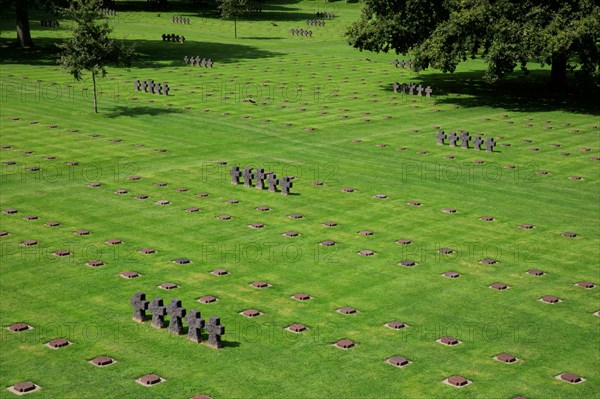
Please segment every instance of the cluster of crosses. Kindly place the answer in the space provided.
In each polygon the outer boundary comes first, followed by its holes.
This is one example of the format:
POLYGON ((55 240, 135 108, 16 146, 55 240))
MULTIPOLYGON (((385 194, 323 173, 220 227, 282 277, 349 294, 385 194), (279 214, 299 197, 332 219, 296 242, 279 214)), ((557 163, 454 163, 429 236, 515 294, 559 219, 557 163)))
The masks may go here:
POLYGON ((408 69, 412 69, 412 64, 414 63, 410 59, 407 61, 406 62, 403 60, 393 59, 395 60, 391 63, 395 66, 394 67, 398 68, 399 67, 404 69, 406 65, 407 70, 408 69))
POLYGON ((190 24, 190 20, 189 18, 185 18, 180 16, 174 16, 172 17, 172 21, 173 23, 190 24))
POLYGON ((306 20, 306 24, 308 25, 315 26, 324 27, 325 25, 325 21, 321 20, 306 20))
POLYGON ((202 329, 209 333, 208 345, 215 348, 222 348, 221 336, 225 334, 225 327, 221 325, 219 317, 211 317, 208 322, 201 318, 201 312, 193 309, 188 312, 182 306, 181 301, 175 298, 171 300, 169 304, 165 306, 162 298, 155 298, 150 302, 146 300, 146 294, 143 292, 136 292, 129 302, 134 309, 133 320, 142 323, 147 320, 146 311, 148 311, 152 314, 151 323, 152 327, 161 329, 166 327, 170 333, 177 335, 184 335, 183 320, 187 321, 188 327, 188 331, 187 336, 189 340, 198 343, 202 343, 202 329), (167 314, 169 317, 168 327, 165 318, 167 314))
POLYGON ((158 83, 155 84, 153 80, 144 81, 136 80, 134 84, 135 91, 142 91, 153 94, 164 95, 168 96, 169 94, 170 88, 167 83, 162 84, 158 83))
POLYGON ((201 67, 211 68, 213 67, 213 63, 212 59, 204 58, 202 58, 198 56, 194 57, 194 56, 190 57, 186 56, 183 59, 185 64, 187 65, 201 67))
POLYGON ((102 8, 100 11, 104 14, 108 16, 116 16, 117 14, 116 10, 108 8, 102 8))
POLYGON ((254 173, 252 167, 245 167, 242 172, 238 166, 234 166, 229 173, 232 179, 231 183, 235 185, 240 184, 240 177, 243 178, 245 187, 252 187, 252 181, 256 179, 255 186, 257 189, 262 190, 265 188, 265 178, 268 185, 268 191, 273 192, 277 192, 277 185, 281 185, 281 195, 289 195, 290 190, 293 186, 292 181, 293 177, 286 176, 281 178, 281 180, 277 179, 276 173, 271 172, 267 172, 262 168, 257 168, 254 173))
POLYGON ((303 36, 312 37, 312 32, 311 30, 297 29, 290 29, 290 33, 295 36, 303 36))
POLYGON ((497 145, 492 137, 489 138, 484 141, 479 134, 472 138, 467 131, 460 130, 456 132, 452 132, 448 135, 445 134, 445 132, 440 130, 436 135, 438 145, 444 145, 445 141, 444 140, 448 139, 450 147, 457 147, 457 141, 461 140, 461 148, 465 149, 469 149, 469 141, 473 140, 473 148, 477 151, 481 150, 481 144, 485 145, 486 152, 493 152, 493 148, 497 145))
POLYGON ((262 7, 254 5, 249 5, 246 7, 246 11, 251 12, 262 12, 262 7))
POLYGON ((185 36, 181 36, 173 34, 164 34, 162 35, 162 39, 163 41, 172 42, 178 42, 185 43, 185 36))
POLYGON ((415 89, 418 96, 421 96, 424 91, 426 97, 431 97, 432 90, 430 86, 425 87, 425 88, 421 85, 416 86, 414 83, 406 84, 405 83, 399 84, 398 82, 394 82, 394 84, 392 85, 394 93, 397 94, 399 89, 401 89, 401 94, 405 94, 414 95, 415 89))
POLYGON ((60 25, 58 20, 42 19, 40 20, 40 24, 42 27, 59 28, 60 25))
POLYGON ((326 12, 317 12, 316 14, 317 18, 332 19, 336 18, 334 17, 336 16, 332 13, 326 12))

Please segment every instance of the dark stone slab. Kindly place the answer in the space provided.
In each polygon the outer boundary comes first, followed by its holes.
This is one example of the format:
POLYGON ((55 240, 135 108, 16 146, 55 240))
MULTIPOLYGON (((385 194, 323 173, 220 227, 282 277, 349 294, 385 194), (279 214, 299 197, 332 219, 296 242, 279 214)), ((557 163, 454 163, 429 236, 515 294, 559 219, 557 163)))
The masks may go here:
POLYGON ((251 318, 260 316, 261 314, 262 313, 255 309, 249 309, 242 311, 240 314, 246 317, 251 318))
POLYGON ((78 230, 74 231, 74 234, 77 235, 88 235, 91 233, 87 230, 79 229, 81 230, 78 230))
POLYGON ((156 252, 155 249, 151 248, 142 248, 137 252, 144 254, 154 254, 156 252))
POLYGON ((497 290, 505 290, 509 288, 506 284, 502 283, 495 283, 491 285, 490 284, 490 288, 497 290))
POLYGON ((409 267, 415 266, 416 264, 416 262, 412 260, 404 260, 400 262, 399 265, 409 267))
POLYGON ((354 341, 346 339, 342 339, 344 340, 340 340, 335 343, 335 346, 342 349, 347 349, 352 347, 355 346, 355 345, 354 341))
POLYGON ((25 331, 30 329, 31 327, 25 323, 19 322, 20 323, 15 323, 7 327, 9 331, 14 332, 20 332, 25 331))
POLYGON ((495 357, 496 360, 506 363, 513 363, 517 361, 517 358, 514 356, 510 354, 502 353, 504 354, 500 354, 495 357))
POLYGON ((302 324, 295 323, 288 326, 287 329, 288 330, 295 333, 300 333, 307 330, 307 327, 302 324))
POLYGON ((346 306, 348 307, 343 307, 339 308, 336 310, 338 313, 347 314, 352 314, 357 313, 357 310, 355 308, 346 306))
POLYGON ((366 249, 358 252, 359 255, 366 256, 371 256, 375 255, 375 252, 371 250, 366 249))
POLYGON ((187 258, 177 258, 173 260, 174 263, 179 264, 187 264, 191 263, 191 260, 187 258))
POLYGON ((60 223, 56 221, 51 221, 46 223, 46 226, 52 227, 56 227, 60 225, 60 223))
POLYGON ((545 274, 542 270, 536 269, 531 269, 527 271, 527 275, 528 274, 536 276, 541 276, 545 274))
POLYGON ((272 286, 266 282, 262 281, 256 281, 251 283, 251 286, 257 288, 266 288, 272 286))
POLYGON ((571 373, 563 373, 560 375, 560 379, 567 382, 572 383, 577 383, 582 382, 582 378, 578 375, 571 373))
POLYGON ((136 381, 143 385, 149 386, 158 384, 162 382, 162 378, 159 376, 155 374, 147 374, 137 379, 136 381))
POLYGON ((448 384, 459 387, 465 386, 469 384, 469 381, 463 377, 459 376, 452 376, 448 378, 447 377, 446 381, 448 384))
POLYGON ((215 269, 210 273, 217 276, 221 276, 229 274, 229 272, 227 270, 223 269, 215 269))
POLYGON ((66 250, 57 250, 53 253, 57 256, 61 256, 59 257, 66 256, 70 255, 70 251, 66 250))
POLYGON ((198 299, 198 303, 199 302, 203 304, 207 304, 212 303, 217 301, 217 298, 213 296, 209 295, 205 296, 204 296, 198 299))
POLYGON ((50 341, 46 344, 50 347, 56 349, 67 346, 71 343, 67 340, 63 339, 54 339, 50 341))
POLYGON ((489 258, 485 258, 481 260, 480 259, 480 263, 489 265, 496 264, 498 261, 494 259, 489 258))
POLYGON ((583 288, 590 289, 594 288, 596 286, 591 282, 578 282, 576 285, 583 288))
POLYGON ((336 222, 328 221, 323 223, 323 226, 329 227, 333 227, 337 226, 337 223, 336 222))
POLYGON ((460 277, 460 274, 456 272, 454 272, 448 271, 450 272, 445 272, 444 271, 443 276, 450 278, 456 278, 460 277))
POLYGON ((31 392, 37 389, 38 387, 37 385, 30 381, 25 381, 16 384, 12 386, 12 389, 16 392, 17 392, 21 394, 31 392))
POLYGON ((21 242, 21 245, 26 247, 36 245, 39 243, 35 240, 25 240, 21 242))
POLYGON ((436 341, 445 345, 452 346, 457 345, 461 342, 459 340, 451 336, 444 336, 439 339, 436 341))
POLYGON ((91 360, 90 362, 95 365, 101 367, 110 365, 114 363, 114 359, 111 358, 107 356, 100 356, 91 360))
POLYGON ((117 245, 122 244, 122 241, 118 239, 110 239, 104 242, 107 244, 112 245, 117 245))
POLYGON ((36 215, 27 215, 22 218, 25 220, 37 220, 39 217, 36 215))
POLYGON ((560 299, 554 296, 543 296, 541 299, 541 301, 548 303, 554 304, 560 302, 560 299))
POLYGON ((91 260, 87 262, 86 265, 92 267, 98 267, 104 265, 104 262, 100 260, 91 260))
POLYGON ((402 367, 408 365, 409 363, 408 359, 405 358, 401 356, 394 356, 392 357, 387 359, 386 361, 387 363, 397 367, 402 367))
POLYGON ((167 282, 160 284, 158 287, 162 289, 169 290, 175 289, 180 287, 177 284, 169 282, 167 282))
POLYGON ((117 189, 119 190, 115 190, 114 193, 117 194, 121 195, 129 193, 128 192, 128 190, 124 189, 117 189))
POLYGON ((483 216, 479 218, 481 219, 479 220, 486 221, 491 221, 496 220, 491 216, 483 216))
POLYGON ((397 240, 396 243, 400 245, 408 245, 412 244, 412 241, 411 240, 403 239, 401 240, 397 240))
POLYGON ((120 275, 121 277, 130 279, 132 278, 136 278, 140 276, 139 273, 131 271, 127 271, 125 272, 121 272, 120 275))
POLYGON ((402 329, 406 327, 406 324, 402 322, 398 321, 391 321, 383 325, 391 329, 398 330, 402 329))
POLYGON ((302 293, 300 293, 292 296, 292 298, 300 301, 304 301, 312 299, 312 298, 310 295, 302 293))

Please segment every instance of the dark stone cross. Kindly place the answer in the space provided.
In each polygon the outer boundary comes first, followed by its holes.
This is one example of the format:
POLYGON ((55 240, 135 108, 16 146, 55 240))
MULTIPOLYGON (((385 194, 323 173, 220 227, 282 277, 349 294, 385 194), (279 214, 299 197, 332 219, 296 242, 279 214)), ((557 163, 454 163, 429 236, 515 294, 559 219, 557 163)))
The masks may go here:
POLYGON ((397 68, 400 63, 397 59, 394 59, 393 63, 394 67, 395 67, 397 68))
POLYGON ((148 82, 145 81, 141 82, 141 91, 147 92, 147 83, 148 82))
POLYGON ((469 147, 469 140, 470 142, 472 138, 470 136, 468 132, 464 131, 461 134, 460 138, 461 142, 461 148, 466 149, 470 148, 469 147))
POLYGON ((270 173, 267 178, 268 186, 269 184, 268 191, 271 192, 277 192, 277 185, 279 184, 279 180, 277 178, 276 174, 272 173, 270 173))
POLYGON ((265 186, 264 181, 267 177, 267 175, 264 170, 263 168, 258 168, 255 173, 255 177, 256 181, 255 183, 255 187, 260 190, 264 189, 265 186))
POLYGON ((189 57, 186 55, 184 58, 184 63, 187 65, 189 62, 189 57))
POLYGON ((147 309, 152 313, 152 321, 151 326, 157 328, 166 328, 164 317, 167 313, 166 312, 166 308, 164 305, 162 298, 154 298, 147 309))
POLYGON ((153 94, 154 92, 154 82, 153 80, 149 80, 147 84, 148 90, 148 92, 153 94))
POLYGON ((255 175, 252 171, 253 167, 245 167, 243 171, 242 176, 244 180, 244 186, 247 187, 251 187, 252 185, 252 181, 255 177, 255 175))
POLYGON ((136 80, 134 84, 135 90, 136 91, 140 91, 141 84, 139 80, 136 80))
POLYGON ((159 82, 155 87, 155 94, 161 95, 162 93, 163 88, 161 84, 159 82))
POLYGON ((199 343, 202 341, 201 330, 205 325, 205 320, 201 318, 201 312, 196 310, 192 309, 189 313, 185 318, 185 319, 188 324, 188 339, 197 343, 199 343))
POLYGON ((484 143, 486 147, 486 152, 493 152, 493 148, 497 145, 496 144, 493 138, 491 137, 487 139, 486 139, 484 143))
POLYGON ((427 98, 431 97, 431 94, 433 90, 432 90, 430 86, 427 86, 424 91, 425 91, 426 95, 427 98))
POLYGON ((136 292, 132 298, 131 297, 130 303, 134 309, 133 320, 140 322, 144 322, 146 318, 146 314, 145 312, 148 308, 149 303, 146 300, 146 294, 143 292, 136 292))
POLYGON ((445 144, 444 141, 447 137, 444 131, 442 130, 440 130, 436 135, 437 141, 438 139, 437 144, 439 145, 443 145, 445 144))
POLYGON ((289 195, 290 190, 293 186, 293 184, 290 177, 283 177, 281 180, 281 191, 282 195, 289 195))
POLYGON ((418 96, 422 96, 422 93, 424 89, 421 84, 420 86, 419 84, 416 89, 417 89, 418 96))
POLYGON ((401 89, 401 94, 407 94, 408 85, 406 83, 402 83, 401 87, 402 91, 401 89))
POLYGON ((208 345, 215 348, 222 348, 221 335, 225 335, 225 327, 221 325, 219 317, 211 317, 208 322, 205 326, 205 328, 209 335, 208 345))
POLYGON ((451 132, 448 138, 450 142, 450 147, 456 147, 456 143, 458 140, 458 134, 457 136, 456 132, 451 132))
POLYGON ((170 88, 167 83, 165 83, 163 89, 164 91, 164 95, 167 96, 169 95, 170 88))
POLYGON ((399 88, 400 88, 400 84, 398 82, 394 82, 392 87, 393 87, 394 94, 395 93, 397 93, 399 88))
POLYGON ((167 313, 170 317, 168 329, 171 333, 179 335, 183 335, 183 330, 182 319, 186 314, 186 309, 182 308, 181 301, 177 299, 172 299, 167 308, 167 313))
POLYGON ((405 61, 403 60, 401 60, 399 64, 400 66, 400 68, 404 69, 405 65, 405 61))
POLYGON ((481 144, 485 143, 484 142, 481 138, 480 136, 475 136, 474 140, 473 141, 474 148, 477 152, 478 151, 481 149, 481 144))
POLYGON ((239 180, 241 173, 238 166, 233 166, 229 173, 230 174, 232 179, 231 182, 232 184, 237 185, 240 183, 239 180))
POLYGON ((411 69, 412 67, 413 62, 412 61, 410 58, 406 63, 408 69, 411 69))

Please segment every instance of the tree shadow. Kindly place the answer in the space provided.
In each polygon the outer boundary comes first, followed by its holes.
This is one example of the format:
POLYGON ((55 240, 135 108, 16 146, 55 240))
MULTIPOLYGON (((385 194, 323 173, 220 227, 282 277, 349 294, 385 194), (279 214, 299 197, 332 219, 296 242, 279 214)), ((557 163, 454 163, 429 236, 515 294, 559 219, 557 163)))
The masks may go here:
POLYGON ((215 68, 220 64, 236 62, 241 59, 262 59, 279 56, 284 54, 260 49, 254 46, 237 44, 208 42, 199 42, 187 39, 185 43, 165 42, 161 40, 144 40, 135 42, 136 47, 135 54, 134 66, 148 67, 185 66, 183 60, 184 56, 199 56, 203 58, 211 58, 215 64, 215 68))
POLYGON ((17 64, 40 65, 57 65, 59 50, 54 43, 62 42, 62 39, 38 37, 34 37, 34 41, 35 47, 25 48, 16 48, 16 39, 4 37, 0 39, 0 58, 3 64, 17 64))
POLYGON ((102 113, 109 118, 126 117, 155 116, 162 115, 183 113, 183 111, 179 109, 170 107, 162 107, 162 108, 147 106, 139 106, 134 103, 126 106, 118 106, 114 107, 108 111, 102 113))
MULTIPOLYGON (((528 113, 554 111, 564 111, 574 113, 586 113, 594 115, 600 115, 599 89, 592 84, 581 83, 576 81, 575 76, 570 76, 571 87, 567 91, 558 92, 548 85, 550 71, 544 70, 531 70, 528 76, 516 72, 494 84, 488 84, 483 79, 484 71, 477 71, 446 73, 435 73, 404 75, 396 79, 400 84, 413 82, 418 85, 431 86, 433 90, 432 100, 438 103, 458 106, 466 108, 485 107, 502 108, 510 111, 528 113)), ((386 91, 393 92, 391 83, 385 87, 386 91)), ((415 99, 420 98, 414 94, 415 99)))

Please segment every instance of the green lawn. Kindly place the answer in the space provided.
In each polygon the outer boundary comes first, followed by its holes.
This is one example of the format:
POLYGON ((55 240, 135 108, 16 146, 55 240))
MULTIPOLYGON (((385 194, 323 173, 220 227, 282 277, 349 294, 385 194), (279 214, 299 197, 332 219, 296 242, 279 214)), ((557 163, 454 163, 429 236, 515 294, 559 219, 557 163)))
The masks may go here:
MULTIPOLYGON (((60 29, 40 28, 36 12, 30 17, 36 49, 21 51, 11 48, 14 20, 3 18, 0 45, 0 145, 1 174, 0 209, 17 208, 18 214, 0 216, 0 230, 11 233, 0 238, 1 325, 25 322, 35 328, 18 334, 1 329, 0 382, 6 387, 28 379, 43 387, 32 398, 188 398, 202 393, 216 398, 515 398, 597 398, 600 387, 599 290, 577 287, 577 281, 599 282, 600 207, 599 118, 598 96, 576 90, 557 97, 544 91, 548 70, 534 69, 528 78, 516 73, 498 86, 485 86, 480 79, 486 65, 477 60, 462 64, 454 75, 393 69, 394 54, 360 53, 345 44, 344 28, 359 15, 361 4, 286 2, 265 5, 262 17, 238 23, 238 39, 233 39, 233 23, 217 19, 209 13, 127 11, 124 3, 114 22, 116 36, 137 42, 138 59, 130 70, 112 68, 100 84, 100 114, 93 113, 90 79, 78 83, 56 65, 51 43, 68 35, 66 20, 60 29), (203 317, 219 316, 226 329, 222 351, 132 321, 131 296, 142 290, 148 297, 179 298, 185 308, 201 310, 203 317), (229 169, 232 165, 249 165, 296 177, 290 197, 230 184, 229 169), (435 145, 438 126, 446 131, 461 129, 499 139, 494 154, 435 145), (338 15, 323 28, 312 26, 313 38, 292 37, 288 29, 299 28, 320 9, 338 15), (390 86, 395 80, 433 86, 433 99, 395 95, 390 86), (170 83, 171 97, 133 92, 136 78, 170 83), (185 54, 213 58, 214 69, 194 68, 182 64, 185 54), (135 384, 134 379, 149 373, 159 374, 167 382, 150 388, 135 384), (441 382, 454 374, 474 382, 459 390, 441 382), (54 338, 68 338, 73 345, 53 351, 42 344, 54 338), (104 354, 118 363, 99 369, 86 362, 104 354), (587 379, 576 386, 554 378, 565 371, 587 379), (401 370, 383 362, 398 354, 413 362, 401 370), (185 34, 186 44, 162 43, 161 33, 185 34), (520 358, 516 364, 501 364, 492 357, 505 352, 520 358), (356 347, 344 351, 331 345, 342 338, 356 341, 356 347), (448 334, 463 342, 448 348, 435 341, 448 334), (310 329, 297 335, 283 329, 291 323, 302 323, 310 329), (409 325, 397 332, 382 325, 396 319, 409 325), (263 312, 251 320, 237 314, 251 307, 263 312), (190 26, 171 23, 173 14, 192 18, 190 26), (255 280, 269 281, 273 287, 258 290, 248 285, 255 280), (167 292, 156 287, 163 282, 176 282, 181 288, 167 292), (315 298, 302 304, 289 296, 305 292, 315 298), (201 304, 195 301, 206 294, 220 299, 214 304, 201 304), (351 305, 360 312, 342 316, 335 309, 351 305), (119 277, 122 271, 137 271, 142 277, 129 280, 119 277), (537 301, 546 294, 562 300, 553 305, 537 301), (219 277, 209 274, 215 268, 226 268, 231 274, 219 277), (511 289, 497 292, 487 286, 505 282, 511 289), (137 249, 152 246, 158 253, 142 256, 137 249), (191 258, 191 265, 174 265, 173 258, 191 258), (94 258, 106 262, 94 269, 84 264, 94 258), (440 276, 446 270, 462 274, 457 280, 440 276), (51 253, 66 248, 73 254, 59 258, 51 253), (358 256, 363 248, 377 252, 373 257, 358 256), (397 265, 407 258, 416 262, 414 268, 397 265), (21 241, 38 240, 36 247, 21 247, 21 241), (439 255, 439 248, 454 248, 455 254, 439 255), (527 275, 529 269, 543 269, 544 276, 527 275), (495 266, 478 263, 483 258, 497 259, 495 266), (324 239, 337 242, 332 248, 318 245, 324 239), (92 232, 84 237, 72 233, 80 228, 92 232), (282 237, 285 231, 298 231, 299 237, 282 237), (111 246, 104 241, 117 238, 124 244, 111 246), (166 207, 153 204, 162 198, 171 201, 166 207), (561 236, 565 231, 577 232, 576 239, 561 236), (249 229, 251 223, 265 223, 263 229, 249 229), (233 217, 228 222, 216 219, 222 213, 233 217), (325 220, 338 222, 336 227, 323 227, 325 220), (267 213, 254 210, 260 205, 272 208, 267 213), (356 234, 363 229, 375 232, 370 236, 356 234), (241 102, 250 94, 258 103, 241 102), (39 215, 37 220, 22 220, 25 215, 39 215), (519 229, 520 224, 533 224, 535 229, 519 229), (399 239, 412 240, 410 245, 397 245, 399 239)), ((2 388, 0 398, 15 397, 2 388)))

